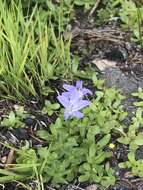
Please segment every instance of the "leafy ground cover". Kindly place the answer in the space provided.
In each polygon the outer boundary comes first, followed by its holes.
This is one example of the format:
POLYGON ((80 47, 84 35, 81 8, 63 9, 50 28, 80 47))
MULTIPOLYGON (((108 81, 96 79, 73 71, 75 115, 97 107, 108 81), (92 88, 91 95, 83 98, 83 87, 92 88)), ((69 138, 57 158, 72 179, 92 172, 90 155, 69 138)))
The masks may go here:
POLYGON ((0 1, 0 44, 1 48, 0 55, 0 124, 0 189, 25 189, 34 190, 77 189, 81 190, 100 189, 116 190, 127 189, 143 189, 143 153, 142 149, 143 145, 143 115, 142 48, 142 12, 143 6, 142 1, 104 0, 55 0, 51 1, 41 0, 28 0, 20 1, 0 1))

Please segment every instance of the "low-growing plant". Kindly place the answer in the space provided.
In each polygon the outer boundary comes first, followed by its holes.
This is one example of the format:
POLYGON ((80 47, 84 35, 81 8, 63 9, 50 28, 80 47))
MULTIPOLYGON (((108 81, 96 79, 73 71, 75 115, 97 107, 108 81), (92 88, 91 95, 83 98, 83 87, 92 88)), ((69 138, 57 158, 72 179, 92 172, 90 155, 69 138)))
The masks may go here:
POLYGON ((143 105, 143 91, 141 87, 139 87, 138 90, 138 92, 131 93, 133 94, 131 95, 137 98, 139 98, 139 100, 134 102, 134 105, 137 107, 142 107, 143 105))
POLYGON ((61 106, 57 103, 52 104, 50 101, 45 101, 45 104, 42 110, 42 113, 47 114, 50 116, 54 113, 54 111, 59 109, 60 107, 61 106))
MULTIPOLYGON (((83 119, 78 119, 79 115, 73 114, 75 112, 69 112, 72 114, 67 118, 65 114, 63 117, 63 109, 61 109, 61 112, 55 123, 51 124, 48 128, 48 130, 42 130, 38 131, 38 136, 48 142, 48 147, 43 147, 38 149, 39 158, 42 159, 42 166, 40 170, 42 177, 45 182, 50 181, 54 184, 67 183, 73 180, 77 175, 79 176, 78 180, 82 182, 88 181, 95 182, 99 184, 103 187, 107 187, 115 183, 115 178, 113 175, 113 171, 109 165, 108 158, 112 156, 112 152, 108 150, 107 147, 110 141, 111 137, 110 133, 114 130, 117 133, 122 133, 123 127, 121 121, 125 118, 126 114, 120 104, 123 98, 116 89, 101 89, 104 91, 96 91, 96 98, 92 101, 88 107, 84 108, 82 112, 84 115, 83 119)), ((79 92, 79 94, 90 92, 85 88, 79 85, 81 84, 77 82, 76 86, 64 84, 64 88, 69 92, 65 92, 57 98, 63 103, 63 101, 68 101, 66 97, 72 98, 73 102, 71 102, 69 98, 69 105, 77 101, 72 94, 72 91, 76 98, 79 92)), ((66 105, 64 103, 66 112, 68 111, 66 105)), ((80 99, 83 96, 79 96, 80 99)))
POLYGON ((124 28, 125 27, 132 30, 133 31, 133 35, 135 36, 131 37, 136 41, 142 42, 142 31, 141 33, 142 29, 141 29, 143 14, 142 16, 143 11, 143 7, 142 6, 138 7, 137 6, 135 2, 131 0, 128 1, 120 0, 121 6, 121 7, 119 15, 121 20, 124 24, 124 28))
POLYGON ((122 143, 123 144, 128 145, 129 148, 127 158, 128 156, 128 160, 124 162, 120 163, 119 162, 119 167, 124 168, 131 170, 131 171, 134 176, 143 177, 142 171, 143 165, 143 159, 137 159, 136 153, 137 155, 137 150, 140 149, 143 144, 143 134, 140 130, 143 126, 143 117, 142 101, 141 102, 140 99, 142 100, 143 97, 143 93, 141 87, 140 89, 139 87, 138 92, 132 93, 133 96, 139 98, 139 101, 138 102, 134 102, 134 105, 137 106, 136 114, 135 115, 132 119, 131 123, 128 128, 128 132, 123 134, 125 135, 119 138, 118 137, 118 142, 122 143))
POLYGON ((136 157, 135 152, 131 152, 129 153, 128 154, 128 161, 121 163, 119 165, 120 168, 125 168, 131 170, 131 171, 134 176, 143 177, 142 168, 143 170, 143 159, 136 160, 136 157))
MULTIPOLYGON (((25 147, 24 147, 20 150, 15 150, 19 156, 19 157, 16 164, 10 164, 7 165, 7 169, 0 169, 0 181, 1 183, 5 183, 12 182, 21 181, 26 180, 24 179, 30 180, 34 178, 36 179, 35 186, 36 189, 39 190, 44 190, 43 188, 43 184, 40 178, 40 176, 38 176, 38 166, 39 166, 37 162, 38 158, 36 155, 36 152, 32 149, 28 149, 25 147)), ((29 186, 31 185, 22 184, 24 183, 20 182, 20 187, 21 185, 24 189, 31 190, 33 189, 29 186)))
POLYGON ((128 132, 125 134, 124 132, 124 136, 123 136, 118 139, 118 143, 119 142, 123 144, 129 145, 129 150, 133 152, 137 150, 136 149, 140 146, 143 145, 143 134, 142 132, 138 132, 139 128, 143 126, 143 120, 142 116, 143 110, 140 108, 138 108, 136 112, 136 116, 132 119, 131 125, 129 125, 128 132))
POLYGON ((120 0, 103 0, 102 3, 102 7, 99 9, 97 9, 97 13, 98 19, 96 23, 98 25, 104 24, 108 22, 111 19, 116 19, 118 18, 118 14, 120 9, 120 0))
POLYGON ((132 40, 141 44, 142 47, 142 32, 143 10, 143 5, 139 1, 129 0, 104 0, 103 3, 103 9, 101 6, 101 9, 97 10, 97 16, 98 14, 99 21, 97 21, 97 24, 101 25, 109 21, 109 19, 116 20, 121 20, 121 25, 123 29, 130 30, 132 33, 131 40, 132 40))
MULTIPOLYGON (((57 113, 58 117, 55 122, 47 126, 47 130, 42 129, 37 132, 37 136, 45 141, 46 145, 45 147, 38 147, 36 151, 28 146, 24 147, 20 150, 16 150, 16 163, 11 167, 7 169, 8 172, 12 172, 15 178, 11 177, 1 172, 6 170, 0 171, 2 175, 1 179, 5 182, 13 181, 15 179, 22 181, 31 178, 39 180, 39 185, 42 177, 42 183, 49 182, 56 186, 60 184, 67 183, 76 178, 81 182, 95 182, 99 185, 101 189, 109 186, 115 183, 114 171, 110 165, 109 158, 112 157, 112 151, 108 147, 111 141, 111 134, 113 131, 118 134, 123 133, 123 127, 122 122, 126 116, 126 112, 124 112, 121 102, 123 98, 116 89, 106 89, 101 82, 99 86, 101 89, 96 91, 95 95, 93 95, 93 92, 83 86, 82 81, 77 81, 75 87, 74 85, 64 84, 63 87, 66 91, 57 97, 64 107, 60 109, 59 113, 57 113), (94 97, 91 101, 87 100, 87 95, 94 96, 94 97), (80 102, 76 108, 75 103, 77 106, 77 101, 80 102), (66 102, 69 104, 67 108, 66 102)), ((53 108, 59 108, 59 104, 52 104, 48 102, 47 107, 43 108, 44 112, 51 115, 53 112, 53 108)), ((98 85, 96 77, 94 75, 93 80, 95 86, 98 85)))
POLYGON ((25 109, 21 106, 18 106, 16 110, 14 111, 9 111, 11 112, 7 115, 2 117, 4 118, 0 121, 0 125, 5 127, 12 128, 10 129, 15 128, 20 128, 25 127, 25 124, 23 123, 24 117, 25 119, 28 115, 26 111, 23 110, 25 109))
MULTIPOLYGON (((92 183, 93 182, 95 182, 102 185, 102 186, 107 187, 110 185, 114 185, 115 181, 115 177, 113 175, 114 171, 113 170, 110 166, 108 162, 106 162, 106 159, 112 156, 112 153, 110 152, 105 152, 103 151, 105 146, 109 143, 111 136, 109 133, 108 135, 106 135, 101 139, 97 142, 97 144, 94 143, 90 145, 89 150, 86 156, 86 162, 85 162, 79 167, 79 171, 81 174, 79 178, 79 181, 82 182, 88 181, 92 183), (103 162, 105 162, 107 163, 103 165, 103 162)), ((91 137, 89 136, 88 136, 89 138, 91 137)), ((90 139, 89 140, 90 142, 90 139)))
POLYGON ((73 122, 62 122, 62 120, 58 118, 55 124, 50 125, 50 132, 45 131, 41 130, 38 133, 39 137, 49 142, 49 148, 40 148, 38 151, 39 155, 42 160, 43 165, 40 171, 45 182, 50 181, 54 184, 63 183, 67 183, 75 178, 79 174, 79 181, 83 182, 84 181, 89 181, 93 182, 94 181, 100 184, 104 185, 105 180, 106 178, 106 187, 114 183, 116 178, 112 177, 113 172, 110 168, 110 174, 105 168, 104 162, 108 157, 112 156, 112 152, 104 151, 104 149, 110 140, 110 135, 103 135, 99 142, 96 139, 96 135, 100 133, 96 128, 92 129, 92 135, 91 132, 91 126, 87 127, 87 121, 85 118, 83 122, 76 120, 71 121, 73 122), (86 138, 86 133, 88 134, 86 138))
POLYGON ((85 11, 86 10, 89 10, 93 4, 94 5, 96 2, 96 0, 74 0, 74 4, 78 6, 84 6, 85 11))

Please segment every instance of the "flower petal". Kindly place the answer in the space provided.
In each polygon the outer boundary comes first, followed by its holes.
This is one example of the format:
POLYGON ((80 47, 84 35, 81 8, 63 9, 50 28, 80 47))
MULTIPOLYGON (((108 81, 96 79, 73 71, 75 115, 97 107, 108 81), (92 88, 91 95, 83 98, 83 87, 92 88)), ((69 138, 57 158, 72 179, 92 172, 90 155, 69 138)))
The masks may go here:
POLYGON ((81 100, 80 93, 76 90, 75 90, 71 92, 70 94, 70 98, 72 101, 73 99, 75 103, 76 102, 80 100, 81 100))
POLYGON ((84 114, 78 111, 75 112, 74 111, 72 115, 78 118, 83 118, 84 116, 84 114))
POLYGON ((66 84, 64 84, 63 87, 65 90, 70 91, 74 90, 75 88, 75 86, 66 84))
POLYGON ((69 92, 64 92, 63 91, 62 96, 70 97, 71 93, 69 92))
POLYGON ((77 108, 77 110, 79 110, 89 105, 91 103, 89 101, 85 100, 82 100, 78 101, 76 106, 77 108))
POLYGON ((81 100, 79 92, 77 90, 73 90, 73 91, 64 92, 63 91, 62 96, 66 96, 64 97, 68 98, 68 100, 72 103, 76 102, 76 100, 77 102, 80 98, 81 100))
POLYGON ((83 88, 82 91, 83 95, 89 94, 92 95, 93 94, 92 91, 86 88, 83 88))
POLYGON ((72 115, 67 111, 65 110, 64 113, 64 119, 66 120, 72 115))
POLYGON ((80 81, 77 81, 76 84, 76 88, 78 89, 82 89, 82 83, 84 82, 80 81))
POLYGON ((69 105, 68 97, 60 95, 57 97, 58 100, 64 107, 68 107, 69 105))

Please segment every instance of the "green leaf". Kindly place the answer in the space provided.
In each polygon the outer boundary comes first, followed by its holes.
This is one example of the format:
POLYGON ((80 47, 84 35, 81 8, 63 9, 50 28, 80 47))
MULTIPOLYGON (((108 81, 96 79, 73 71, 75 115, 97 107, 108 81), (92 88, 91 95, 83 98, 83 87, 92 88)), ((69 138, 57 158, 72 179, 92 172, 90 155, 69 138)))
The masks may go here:
POLYGON ((102 139, 97 142, 97 145, 101 147, 103 147, 107 145, 109 143, 111 136, 112 135, 108 134, 106 135, 102 138, 102 139))
POLYGON ((39 130, 38 132, 37 130, 37 135, 41 138, 48 141, 50 139, 52 138, 50 138, 51 136, 47 131, 43 130, 39 130))
POLYGON ((139 87, 138 90, 138 92, 132 93, 132 96, 139 97, 137 98, 143 99, 143 92, 142 88, 139 87))
POLYGON ((76 74, 78 70, 79 61, 77 56, 76 55, 73 59, 72 64, 72 72, 76 74))
POLYGON ((62 122, 60 118, 57 118, 57 119, 54 126, 56 128, 61 128, 62 126, 62 122))
POLYGON ((7 120, 9 124, 9 125, 13 126, 15 124, 16 120, 15 113, 12 111, 11 111, 8 117, 8 120, 7 120))
POLYGON ((129 160, 132 164, 136 162, 135 157, 135 153, 134 152, 130 152, 128 155, 128 158, 129 160))
POLYGON ((143 137, 142 135, 142 139, 138 139, 138 136, 137 139, 134 140, 134 142, 135 144, 140 146, 143 145, 143 137))
POLYGON ((118 142, 123 144, 128 145, 130 143, 131 139, 128 137, 121 137, 117 139, 118 142))
POLYGON ((86 171, 90 171, 91 169, 91 167, 89 163, 85 163, 84 162, 83 167, 86 171))
POLYGON ((117 165, 121 168, 126 168, 126 163, 124 162, 120 163, 117 165))
POLYGON ((110 165, 108 161, 105 165, 105 169, 108 174, 110 170, 110 165))
POLYGON ((92 174, 92 180, 97 183, 100 183, 102 178, 102 177, 99 176, 95 174, 92 174))
POLYGON ((96 152, 96 148, 95 144, 92 144, 89 149, 89 157, 90 159, 94 157, 96 152))
POLYGON ((41 2, 46 2, 47 5, 50 10, 53 11, 55 10, 55 8, 54 4, 50 1, 41 0, 43 1, 41 2))
POLYGON ((96 94, 97 96, 96 101, 98 101, 102 98, 104 97, 104 92, 100 91, 97 91, 96 94))
POLYGON ((60 104, 56 103, 52 105, 52 107, 55 111, 56 110, 60 108, 60 104))
POLYGON ((134 102, 133 105, 139 107, 143 106, 143 101, 139 101, 141 102, 134 102))
POLYGON ((53 115, 53 111, 51 110, 47 112, 49 116, 52 116, 53 115))
POLYGON ((101 183, 104 187, 108 188, 110 185, 114 185, 115 183, 115 177, 113 176, 105 176, 104 178, 103 176, 101 183))
POLYGON ((143 111, 142 108, 138 108, 136 112, 136 116, 138 120, 139 119, 140 122, 142 119, 142 115, 143 111))
POLYGON ((96 111, 97 110, 97 106, 93 103, 92 103, 88 106, 90 107, 92 111, 96 111))
POLYGON ((79 180, 80 182, 84 182, 88 181, 90 177, 90 173, 86 173, 85 175, 80 175, 79 180))
POLYGON ((49 151, 47 147, 41 147, 38 149, 38 153, 40 157, 41 158, 45 158, 43 159, 48 158, 49 154, 49 151))
POLYGON ((102 153, 95 157, 94 160, 96 164, 100 164, 105 160, 106 156, 106 155, 103 151, 102 153))

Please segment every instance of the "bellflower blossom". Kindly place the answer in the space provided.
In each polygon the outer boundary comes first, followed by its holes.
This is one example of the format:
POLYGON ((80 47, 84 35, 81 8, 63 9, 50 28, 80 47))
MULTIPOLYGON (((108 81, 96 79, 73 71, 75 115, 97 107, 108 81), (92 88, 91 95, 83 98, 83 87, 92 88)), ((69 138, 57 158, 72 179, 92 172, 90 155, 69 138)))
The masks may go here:
POLYGON ((89 101, 80 99, 79 98, 78 96, 72 98, 72 94, 70 98, 68 96, 60 95, 57 97, 59 101, 64 107, 65 108, 64 113, 64 117, 66 121, 69 117, 73 117, 73 116, 78 118, 82 118, 84 116, 83 113, 79 112, 81 111, 78 111, 85 107, 89 105, 89 101))
POLYGON ((64 92, 63 95, 70 95, 72 92, 74 94, 75 92, 78 96, 79 95, 80 98, 82 98, 86 95, 88 94, 92 95, 92 92, 88 89, 83 87, 83 82, 81 81, 77 81, 76 84, 76 86, 65 84, 63 86, 64 89, 68 91, 69 92, 64 92))
POLYGON ((89 101, 81 99, 87 94, 92 94, 92 92, 88 89, 82 87, 82 81, 77 81, 76 84, 76 86, 70 85, 65 84, 63 85, 64 89, 68 90, 67 92, 63 92, 61 96, 60 94, 57 98, 59 102, 63 105, 65 109, 64 112, 64 117, 66 121, 69 117, 83 118, 84 114, 80 112, 81 109, 88 106, 90 103, 89 101))

